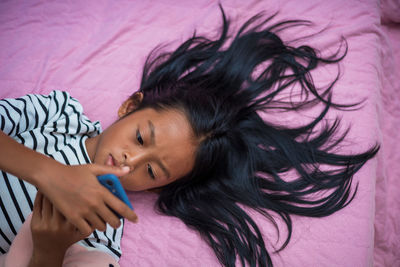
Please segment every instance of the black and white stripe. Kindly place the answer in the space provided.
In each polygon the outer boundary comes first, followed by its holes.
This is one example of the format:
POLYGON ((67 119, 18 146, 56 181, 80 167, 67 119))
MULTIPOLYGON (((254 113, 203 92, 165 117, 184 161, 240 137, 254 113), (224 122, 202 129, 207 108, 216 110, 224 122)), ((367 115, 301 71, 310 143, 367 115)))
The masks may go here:
MULTIPOLYGON (((98 135, 102 130, 98 122, 92 123, 83 113, 83 109, 78 101, 65 92, 53 91, 48 96, 31 94, 20 98, 0 100, 0 129, 18 142, 26 146, 50 157, 62 163, 70 165, 86 164, 90 162, 85 145, 85 139, 98 135)), ((0 253, 3 254, 7 252, 20 227, 32 210, 34 200, 37 190, 34 186, 8 173, 0 171, 0 253)), ((97 231, 79 243, 85 246, 99 249, 112 255, 117 261, 121 255, 120 242, 122 235, 122 223, 120 228, 114 229, 107 225, 107 229, 103 232, 97 231)))

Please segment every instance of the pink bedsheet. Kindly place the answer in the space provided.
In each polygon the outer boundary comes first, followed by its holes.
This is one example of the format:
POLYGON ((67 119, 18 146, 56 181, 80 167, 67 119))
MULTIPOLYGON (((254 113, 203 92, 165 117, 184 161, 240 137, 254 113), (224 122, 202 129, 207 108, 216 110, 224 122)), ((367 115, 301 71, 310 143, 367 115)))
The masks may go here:
MULTIPOLYGON (((362 110, 341 113, 344 126, 352 125, 348 151, 357 151, 368 147, 378 140, 383 146, 377 158, 372 160, 357 173, 355 180, 360 182, 358 194, 352 204, 343 210, 329 217, 320 219, 294 217, 294 232, 289 246, 279 254, 272 255, 275 266, 400 266, 400 199, 399 135, 400 131, 400 44, 400 28, 392 8, 381 16, 391 15, 382 26, 379 1, 314 0, 260 1, 220 0, 235 27, 261 10, 270 15, 279 10, 278 19, 298 18, 311 20, 316 25, 311 29, 304 28, 289 31, 281 36, 285 39, 292 39, 327 28, 320 35, 303 41, 327 54, 336 50, 340 36, 345 36, 349 45, 349 53, 341 64, 343 73, 334 90, 334 100, 355 102, 367 96, 368 100, 362 110)), ((171 49, 195 30, 199 33, 213 36, 220 25, 220 14, 217 1, 206 0, 190 1, 179 0, 127 1, 102 0, 90 1, 0 1, 0 97, 17 97, 27 93, 47 93, 54 89, 67 90, 82 103, 88 116, 93 120, 100 120, 104 128, 115 120, 119 104, 138 88, 142 65, 147 54, 153 47, 161 42, 172 42, 171 49)), ((139 216, 139 224, 126 223, 122 244, 123 254, 120 266, 220 266, 212 251, 200 237, 177 219, 157 214, 153 208, 155 193, 129 193, 133 204, 139 216)), ((272 225, 255 215, 269 243, 276 246, 277 237, 272 225)), ((328 69, 317 72, 316 82, 320 84, 328 83, 335 70, 328 69)), ((296 117, 289 117, 287 123, 295 122, 296 117)), ((397 5, 396 0, 381 3, 397 5)))

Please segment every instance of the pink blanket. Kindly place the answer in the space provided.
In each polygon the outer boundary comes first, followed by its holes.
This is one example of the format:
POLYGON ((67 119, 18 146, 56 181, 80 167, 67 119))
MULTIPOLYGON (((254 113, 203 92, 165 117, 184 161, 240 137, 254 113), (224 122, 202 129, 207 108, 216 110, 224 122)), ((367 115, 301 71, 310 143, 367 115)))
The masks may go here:
MULTIPOLYGON (((355 102, 364 98, 368 99, 361 110, 342 113, 343 126, 352 126, 348 141, 348 151, 360 151, 379 141, 383 146, 377 157, 364 166, 354 178, 360 183, 358 193, 351 205, 329 217, 318 219, 294 217, 294 232, 288 247, 280 253, 272 255, 274 264, 280 266, 400 266, 400 223, 398 219, 400 212, 400 158, 399 154, 400 112, 400 30, 398 12, 400 4, 393 1, 364 0, 360 1, 336 0, 329 1, 321 0, 254 1, 220 0, 234 27, 262 10, 267 16, 279 11, 275 21, 283 19, 308 19, 315 23, 315 27, 291 29, 281 35, 285 41, 326 29, 317 36, 300 41, 319 49, 325 55, 336 50, 341 36, 348 40, 349 53, 341 63, 342 75, 334 90, 334 100, 341 102, 355 102)), ((169 47, 173 48, 197 29, 197 33, 214 37, 221 23, 218 1, 206 0, 191 1, 179 0, 129 1, 100 0, 88 1, 15 1, 0 1, 0 98, 21 96, 27 93, 48 93, 53 89, 67 90, 82 103, 91 120, 100 120, 104 129, 116 119, 117 108, 124 99, 137 89, 145 56, 156 44, 172 42, 169 47)), ((120 263, 121 267, 136 266, 220 266, 215 255, 197 233, 189 229, 180 220, 158 214, 153 207, 157 195, 150 193, 129 193, 132 203, 139 217, 138 225, 126 223, 122 243, 123 255, 120 263)), ((273 225, 254 215, 269 243, 269 249, 282 243, 277 237, 273 225)), ((315 77, 316 84, 325 85, 334 75, 336 69, 321 69, 315 77)), ((293 123, 297 118, 288 116, 287 123, 293 123)))

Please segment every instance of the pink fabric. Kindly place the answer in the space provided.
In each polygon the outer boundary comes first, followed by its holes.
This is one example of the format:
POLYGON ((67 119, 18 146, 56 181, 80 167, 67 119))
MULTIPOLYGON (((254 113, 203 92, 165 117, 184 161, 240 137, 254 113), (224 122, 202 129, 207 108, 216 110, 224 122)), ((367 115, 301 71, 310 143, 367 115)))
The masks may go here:
POLYGON ((391 22, 400 23, 400 1, 396 0, 381 0, 381 4, 382 16, 383 21, 387 22, 391 22))
MULTIPOLYGON (((343 126, 352 126, 346 151, 353 152, 363 150, 378 141, 382 143, 382 149, 377 158, 372 160, 357 173, 354 179, 360 183, 358 193, 353 203, 343 210, 329 217, 320 219, 294 218, 294 232, 289 246, 279 254, 272 254, 275 266, 400 266, 400 224, 398 218, 400 211, 399 195, 400 189, 399 144, 400 107, 399 68, 399 25, 381 26, 381 12, 378 0, 351 1, 343 0, 310 0, 260 1, 220 0, 235 27, 258 12, 263 11, 268 15, 280 10, 275 20, 294 18, 311 20, 316 25, 312 28, 296 28, 284 33, 282 37, 287 41, 327 28, 317 36, 300 41, 320 49, 325 55, 335 51, 342 35, 347 39, 349 47, 348 55, 342 62, 342 75, 334 90, 334 100, 341 102, 355 102, 367 97, 367 101, 362 110, 338 113, 343 119, 343 126)), ((27 93, 47 93, 54 89, 67 90, 82 103, 88 116, 93 120, 100 120, 104 128, 116 119, 117 108, 124 99, 137 89, 145 56, 156 44, 171 42, 171 49, 198 29, 197 33, 214 36, 221 23, 218 1, 205 0, 193 1, 176 0, 130 1, 99 0, 93 1, 17 1, 0 1, 0 97, 17 97, 27 93)), ((133 266, 220 266, 214 254, 196 232, 189 229, 176 218, 170 218, 157 214, 152 207, 157 195, 150 193, 130 193, 132 203, 139 216, 139 224, 126 223, 122 244, 123 254, 120 265, 124 267, 133 266)), ((276 246, 277 238, 273 227, 262 218, 254 215, 269 242, 268 247, 276 246)), ((319 69, 314 75, 316 84, 326 84, 335 72, 335 68, 319 69)), ((295 123, 299 118, 294 115, 285 116, 286 123, 295 123)), ((331 112, 331 118, 337 113, 331 112)))
POLYGON ((374 260, 377 266, 400 266, 400 190, 400 143, 400 76, 400 24, 390 24, 382 25, 383 32, 381 36, 381 60, 382 68, 380 75, 384 90, 380 91, 381 99, 379 112, 381 135, 383 143, 383 147, 378 159, 377 179, 376 188, 376 206, 375 229, 375 247, 374 260))
MULTIPOLYGON (((0 259, 0 267, 27 267, 32 256, 33 246, 30 226, 31 220, 31 214, 24 223, 13 242, 7 254, 3 255, 0 259)), ((121 266, 117 263, 116 263, 112 256, 100 251, 92 250, 88 250, 84 247, 74 243, 67 251, 64 258, 63 267, 109 267, 111 263, 115 267, 121 266)))

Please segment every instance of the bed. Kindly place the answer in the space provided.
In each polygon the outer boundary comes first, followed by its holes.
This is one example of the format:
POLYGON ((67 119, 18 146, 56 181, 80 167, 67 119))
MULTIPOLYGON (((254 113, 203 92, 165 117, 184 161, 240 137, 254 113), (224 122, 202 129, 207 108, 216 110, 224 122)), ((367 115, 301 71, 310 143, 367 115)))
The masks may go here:
MULTIPOLYGON (((342 36, 347 38, 349 53, 341 63, 341 77, 334 89, 334 100, 342 101, 368 99, 361 110, 330 114, 342 116, 343 125, 352 127, 348 137, 349 151, 370 147, 377 141, 382 145, 377 157, 367 163, 355 176, 359 189, 354 201, 346 208, 326 218, 312 218, 294 217, 294 232, 288 247, 278 254, 271 254, 275 266, 400 266, 400 154, 400 53, 400 3, 395 0, 325 0, 252 1, 228 0, 215 1, 209 0, 186 1, 182 0, 124 1, 105 0, 81 1, 0 1, 0 98, 17 97, 29 93, 48 93, 53 90, 66 90, 81 102, 89 119, 100 121, 104 129, 116 119, 118 106, 138 88, 145 57, 152 48, 161 43, 172 49, 195 31, 199 34, 214 36, 221 22, 218 2, 222 5, 236 27, 256 13, 264 11, 267 16, 279 12, 273 21, 296 18, 312 20, 314 27, 286 31, 281 35, 284 41, 319 32, 318 35, 301 41, 319 49, 323 53, 328 54, 336 50, 342 36)), ((120 261, 120 266, 220 266, 216 256, 196 232, 186 227, 180 220, 159 214, 154 208, 156 194, 147 192, 132 193, 128 194, 139 217, 139 224, 126 223, 122 244, 123 255, 120 261)), ((262 229, 270 250, 282 243, 283 232, 279 241, 271 224, 254 215, 262 229)), ((336 70, 322 69, 314 81, 323 84, 329 81, 336 70)), ((287 116, 285 123, 295 122, 297 116, 287 116)))

